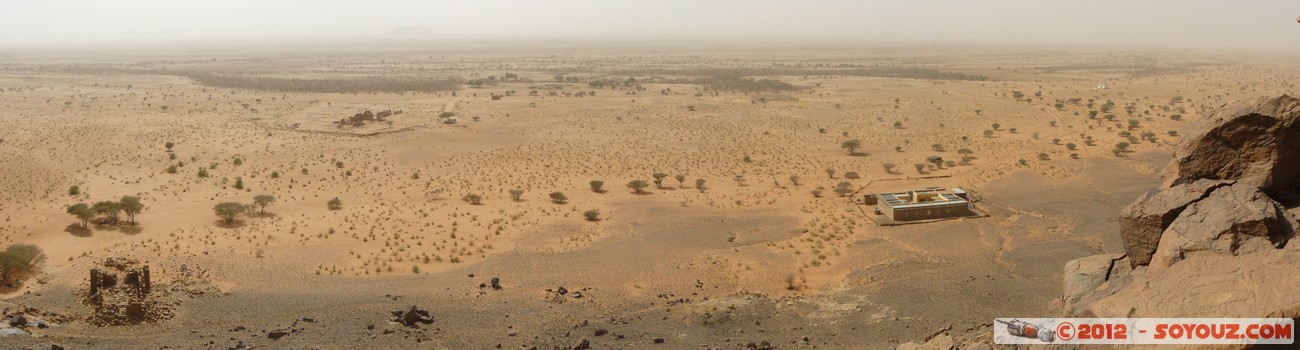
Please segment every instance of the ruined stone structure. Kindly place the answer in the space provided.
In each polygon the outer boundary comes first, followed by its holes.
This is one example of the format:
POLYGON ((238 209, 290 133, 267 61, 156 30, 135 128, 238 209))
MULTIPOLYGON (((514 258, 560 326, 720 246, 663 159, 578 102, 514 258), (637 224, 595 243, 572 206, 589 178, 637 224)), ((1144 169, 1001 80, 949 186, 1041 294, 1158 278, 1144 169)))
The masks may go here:
POLYGON ((95 315, 91 318, 92 323, 104 325, 135 324, 169 317, 171 313, 170 306, 160 306, 153 294, 153 284, 149 266, 140 264, 133 260, 121 258, 108 258, 99 267, 90 269, 89 286, 86 296, 86 302, 95 308, 95 315))

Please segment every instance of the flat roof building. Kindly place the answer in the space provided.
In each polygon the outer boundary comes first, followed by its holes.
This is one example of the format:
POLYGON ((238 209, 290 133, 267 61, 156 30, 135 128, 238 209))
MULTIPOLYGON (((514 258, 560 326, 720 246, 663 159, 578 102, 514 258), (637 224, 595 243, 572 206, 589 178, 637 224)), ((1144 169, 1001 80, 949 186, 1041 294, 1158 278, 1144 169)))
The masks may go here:
POLYGON ((950 190, 936 187, 913 190, 903 192, 873 194, 874 198, 868 198, 865 203, 875 202, 879 213, 895 221, 909 221, 939 219, 969 216, 976 215, 965 191, 959 188, 955 188, 950 190))

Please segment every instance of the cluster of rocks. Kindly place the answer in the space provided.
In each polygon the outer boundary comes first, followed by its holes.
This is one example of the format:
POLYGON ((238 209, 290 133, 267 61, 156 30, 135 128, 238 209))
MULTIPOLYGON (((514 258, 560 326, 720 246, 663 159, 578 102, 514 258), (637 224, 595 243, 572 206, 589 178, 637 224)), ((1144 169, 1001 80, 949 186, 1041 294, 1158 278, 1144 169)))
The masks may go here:
POLYGON ((1294 191, 1300 183, 1300 100, 1286 95, 1228 104, 1194 125, 1179 144, 1161 185, 1123 209, 1119 221, 1125 253, 1091 256, 1069 262, 1065 269, 1063 314, 1069 316, 1100 317, 1182 316, 1249 317, 1295 317, 1300 314, 1300 296, 1289 291, 1300 284, 1300 277, 1286 272, 1300 264, 1300 251, 1287 245, 1300 223, 1296 220, 1300 198, 1294 191))
POLYGON ((546 295, 545 299, 552 302, 561 303, 570 298, 575 299, 580 299, 584 297, 582 290, 575 291, 571 291, 565 287, 561 286, 553 289, 545 289, 546 295))
POLYGON ((418 327, 419 324, 432 324, 434 321, 430 314, 427 310, 419 309, 417 306, 413 305, 406 310, 396 310, 391 312, 392 316, 389 321, 399 323, 408 327, 418 327))

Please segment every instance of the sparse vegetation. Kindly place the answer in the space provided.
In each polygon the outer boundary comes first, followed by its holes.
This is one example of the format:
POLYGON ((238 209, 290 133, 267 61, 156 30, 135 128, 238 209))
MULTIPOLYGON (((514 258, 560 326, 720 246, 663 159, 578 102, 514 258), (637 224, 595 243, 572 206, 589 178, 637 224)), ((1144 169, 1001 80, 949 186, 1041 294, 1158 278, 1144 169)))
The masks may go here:
POLYGON ((13 286, 13 283, 28 277, 35 273, 40 265, 47 259, 41 248, 34 245, 20 244, 14 244, 9 246, 2 252, 0 252, 0 281, 7 286, 13 286))
POLYGON ((238 215, 245 213, 246 208, 243 204, 235 202, 225 202, 215 205, 213 209, 216 215, 222 219, 225 222, 229 224, 234 222, 238 215))
POLYGON ((625 185, 635 191, 635 193, 639 194, 643 193, 644 189, 650 185, 644 180, 632 180, 625 185))
POLYGON ((258 195, 253 198, 254 204, 259 207, 261 213, 265 214, 265 209, 277 200, 273 195, 261 194, 263 195, 258 195))

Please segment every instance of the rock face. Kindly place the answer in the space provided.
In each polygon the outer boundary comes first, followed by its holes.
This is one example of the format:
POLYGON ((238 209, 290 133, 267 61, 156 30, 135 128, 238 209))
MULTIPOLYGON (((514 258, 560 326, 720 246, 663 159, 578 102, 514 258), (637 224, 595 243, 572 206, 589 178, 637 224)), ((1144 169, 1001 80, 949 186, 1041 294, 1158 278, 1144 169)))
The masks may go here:
POLYGON ((1123 209, 1120 219, 1120 234, 1132 267, 1149 264, 1164 231, 1188 206, 1203 199, 1212 191, 1220 187, 1231 185, 1232 181, 1221 181, 1200 179, 1190 183, 1180 184, 1166 190, 1153 190, 1123 209))
POLYGON ((1166 187, 1193 182, 1200 179, 1223 180, 1235 180, 1241 183, 1257 187, 1272 195, 1300 184, 1300 165, 1293 160, 1300 160, 1300 126, 1296 123, 1300 115, 1300 100, 1286 95, 1242 101, 1224 106, 1206 118, 1197 122, 1186 133, 1176 150, 1174 160, 1165 175, 1166 187))
POLYGON ((1243 183, 1238 183, 1231 186, 1216 189, 1204 199, 1191 204, 1181 213, 1163 233, 1151 265, 1155 267, 1167 267, 1181 260, 1188 254, 1199 251, 1208 251, 1235 255, 1241 247, 1255 248, 1277 246, 1289 239, 1294 231, 1281 205, 1267 196, 1257 188, 1243 183))
POLYGON ((1194 125, 1177 148, 1175 158, 1164 172, 1165 183, 1123 209, 1120 219, 1120 235, 1125 247, 1125 256, 1103 255, 1082 258, 1066 264, 1063 284, 1062 313, 1068 316, 1097 317, 1198 317, 1209 314, 1218 317, 1300 317, 1300 295, 1292 291, 1300 282, 1300 275, 1281 272, 1300 268, 1300 247, 1287 244, 1300 224, 1294 217, 1300 208, 1288 208, 1276 199, 1292 197, 1285 202, 1295 203, 1293 191, 1300 180, 1300 100, 1285 95, 1230 104, 1194 125), (1122 270, 1116 266, 1129 260, 1122 270))
POLYGON ((1091 292, 1098 289, 1104 283, 1111 279, 1111 276, 1128 272, 1128 263, 1124 261, 1124 256, 1115 254, 1101 254, 1087 257, 1071 261, 1066 264, 1063 288, 1063 300, 1065 310, 1075 310, 1075 304, 1082 300, 1086 300, 1091 292))

